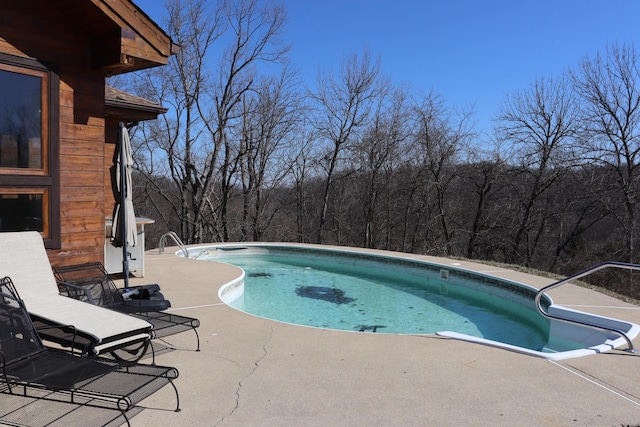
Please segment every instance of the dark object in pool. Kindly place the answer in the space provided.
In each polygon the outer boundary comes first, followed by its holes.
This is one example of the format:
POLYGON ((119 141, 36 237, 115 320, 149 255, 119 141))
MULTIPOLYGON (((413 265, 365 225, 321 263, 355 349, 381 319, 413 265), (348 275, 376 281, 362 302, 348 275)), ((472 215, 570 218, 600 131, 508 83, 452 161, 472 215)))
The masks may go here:
POLYGON ((360 332, 365 332, 370 331, 376 333, 378 328, 384 328, 387 326, 381 325, 360 325, 355 328, 360 332))
POLYGON ((343 290, 336 288, 316 286, 298 286, 295 291, 298 296, 303 297, 321 300, 334 303, 339 305, 354 302, 355 298, 346 297, 343 290))
POLYGON ((272 275, 271 273, 263 272, 254 272, 256 273, 251 273, 250 272, 249 277, 271 277, 272 275))

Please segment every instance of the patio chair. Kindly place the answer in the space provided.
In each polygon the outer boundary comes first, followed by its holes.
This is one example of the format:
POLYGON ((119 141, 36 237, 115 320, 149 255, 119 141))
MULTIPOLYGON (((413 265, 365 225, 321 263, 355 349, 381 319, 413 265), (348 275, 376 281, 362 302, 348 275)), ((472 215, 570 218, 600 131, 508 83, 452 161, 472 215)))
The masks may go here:
POLYGON ((30 316, 40 335, 43 340, 54 342, 62 346, 74 349, 85 355, 95 355, 107 353, 115 354, 122 350, 139 358, 145 353, 153 336, 152 325, 146 321, 69 298, 59 294, 57 284, 40 234, 34 230, 23 232, 0 232, 0 277, 10 276, 28 306, 30 316))
POLYGON ((117 288, 102 264, 98 262, 66 266, 58 266, 53 268, 54 275, 58 283, 59 291, 65 295, 91 304, 109 308, 125 313, 139 313, 165 310, 171 307, 170 301, 164 298, 157 284, 137 286, 121 289, 117 288))
POLYGON ((47 348, 43 345, 24 304, 10 278, 5 276, 0 282, 0 392, 8 394, 116 410, 126 417, 129 410, 133 409, 136 404, 168 384, 175 390, 176 405, 175 411, 180 411, 178 391, 172 381, 179 376, 176 368, 154 365, 147 365, 98 357, 81 357, 60 349, 47 348))
POLYGON ((196 351, 200 351, 200 344, 199 335, 196 329, 200 324, 199 320, 195 318, 173 314, 163 310, 171 305, 159 291, 159 285, 147 285, 132 287, 127 290, 118 289, 101 263, 87 263, 78 265, 55 267, 54 273, 62 294, 83 301, 128 314, 153 324, 154 338, 162 338, 189 330, 193 330, 196 336, 197 344, 196 351))

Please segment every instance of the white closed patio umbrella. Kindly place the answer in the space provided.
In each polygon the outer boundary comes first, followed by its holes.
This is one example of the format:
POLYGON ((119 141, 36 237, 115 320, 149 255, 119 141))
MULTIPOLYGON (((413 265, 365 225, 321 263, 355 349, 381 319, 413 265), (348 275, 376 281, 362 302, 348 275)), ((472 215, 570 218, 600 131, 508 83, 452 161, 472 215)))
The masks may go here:
POLYGON ((128 247, 137 245, 137 234, 136 219, 133 205, 132 190, 132 173, 133 161, 130 140, 128 132, 122 121, 119 125, 118 139, 114 155, 114 165, 111 169, 112 186, 115 202, 111 235, 111 244, 116 247, 123 247, 123 271, 126 289, 129 285, 129 259, 130 255, 128 247))

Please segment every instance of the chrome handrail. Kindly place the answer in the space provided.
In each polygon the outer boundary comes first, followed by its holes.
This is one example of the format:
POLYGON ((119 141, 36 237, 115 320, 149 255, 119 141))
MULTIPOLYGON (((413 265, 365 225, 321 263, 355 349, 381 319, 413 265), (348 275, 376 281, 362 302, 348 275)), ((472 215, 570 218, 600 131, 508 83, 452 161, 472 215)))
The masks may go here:
POLYGON ((174 242, 178 245, 185 255, 185 258, 189 258, 189 252, 188 250, 176 233, 172 231, 168 231, 161 236, 159 242, 159 255, 164 251, 166 238, 171 237, 174 242))
POLYGON ((611 267, 616 268, 622 268, 632 270, 640 270, 640 265, 635 264, 609 261, 599 264, 542 288, 538 292, 535 297, 535 303, 538 310, 543 316, 552 319, 563 321, 569 323, 574 323, 616 333, 620 335, 626 340, 628 347, 625 351, 635 353, 639 351, 635 349, 632 341, 624 332, 617 329, 561 317, 550 314, 544 310, 541 304, 541 299, 544 292, 556 288, 569 282, 586 276, 594 272, 602 269, 611 267))

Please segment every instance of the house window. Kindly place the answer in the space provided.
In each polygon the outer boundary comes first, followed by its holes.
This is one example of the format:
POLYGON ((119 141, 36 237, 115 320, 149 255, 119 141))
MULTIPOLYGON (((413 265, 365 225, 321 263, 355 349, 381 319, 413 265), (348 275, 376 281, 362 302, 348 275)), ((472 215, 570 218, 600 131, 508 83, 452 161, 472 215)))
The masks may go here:
POLYGON ((38 230, 42 235, 48 248, 60 248, 59 200, 57 143, 58 139, 58 80, 56 75, 37 61, 0 54, 0 232, 7 231, 38 230))
POLYGON ((46 188, 31 188, 27 189, 5 188, 0 188, 0 210, 3 214, 0 218, 0 230, 5 231, 14 231, 33 230, 41 232, 45 236, 50 234, 49 217, 46 207, 49 206, 49 190, 46 188))
MULTIPOLYGON (((23 169, 28 169, 29 174, 35 171, 45 172, 46 162, 43 162, 43 127, 43 119, 46 115, 47 99, 46 95, 47 81, 46 73, 32 71, 27 73, 15 67, 0 67, 0 92, 2 96, 0 103, 0 167, 6 173, 21 173, 23 169)), ((46 151, 46 137, 45 142, 45 153, 46 151)))

